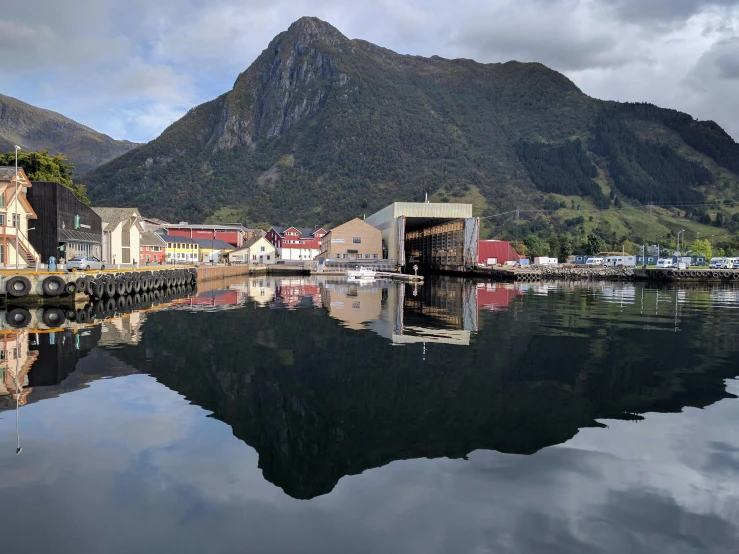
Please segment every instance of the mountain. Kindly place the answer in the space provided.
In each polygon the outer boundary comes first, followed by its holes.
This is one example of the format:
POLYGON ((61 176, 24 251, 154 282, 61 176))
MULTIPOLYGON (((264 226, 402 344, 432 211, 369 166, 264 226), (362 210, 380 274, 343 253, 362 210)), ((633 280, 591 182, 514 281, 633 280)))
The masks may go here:
POLYGON ((35 107, 14 98, 0 94, 0 153, 12 152, 16 144, 22 147, 24 151, 33 151, 46 150, 53 155, 61 151, 75 166, 75 177, 79 177, 94 168, 136 148, 137 144, 127 141, 118 141, 78 123, 55 112, 35 107))
MULTIPOLYGON (((137 205, 162 219, 217 220, 237 218, 250 223, 332 224, 379 209, 393 200, 422 200, 427 192, 436 201, 471 201, 483 219, 487 232, 526 232, 544 227, 584 234, 597 227, 602 234, 649 238, 685 227, 680 218, 693 215, 692 206, 739 198, 739 145, 715 123, 694 121, 689 115, 648 105, 607 102, 588 97, 563 75, 537 63, 482 64, 471 60, 401 55, 362 40, 350 40, 332 26, 315 18, 302 18, 278 35, 236 81, 232 90, 191 110, 153 141, 94 170, 86 177, 93 202, 115 205, 137 205), (691 205, 692 212, 653 209, 648 219, 638 205, 649 204, 691 205), (520 219, 496 214, 517 209, 524 211, 520 219), (549 210, 539 217, 528 210, 549 210)), ((733 203, 703 208, 709 219, 721 210, 728 221, 734 213, 733 203)))

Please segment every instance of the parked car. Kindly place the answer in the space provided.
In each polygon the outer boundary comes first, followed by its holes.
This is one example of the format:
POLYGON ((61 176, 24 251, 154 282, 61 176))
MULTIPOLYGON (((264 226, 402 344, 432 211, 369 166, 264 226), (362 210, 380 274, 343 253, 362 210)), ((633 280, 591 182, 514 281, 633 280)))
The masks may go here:
POLYGON ((676 267, 674 260, 670 258, 667 258, 663 259, 658 259, 656 265, 657 268, 672 268, 676 267))
POLYGON ((65 265, 66 271, 85 270, 101 270, 105 269, 104 262, 93 256, 75 256, 66 261, 65 265))

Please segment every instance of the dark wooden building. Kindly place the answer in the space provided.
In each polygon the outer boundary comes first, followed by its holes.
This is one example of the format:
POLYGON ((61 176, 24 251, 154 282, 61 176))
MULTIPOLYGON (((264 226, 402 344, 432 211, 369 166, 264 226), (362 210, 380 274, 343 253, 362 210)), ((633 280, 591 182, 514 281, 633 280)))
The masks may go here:
POLYGON ((27 197, 29 202, 38 215, 38 219, 33 222, 34 226, 28 233, 30 243, 39 252, 42 262, 46 263, 50 256, 67 259, 77 255, 91 255, 101 259, 102 249, 102 220, 90 207, 78 200, 72 191, 57 182, 33 181, 32 186, 28 188, 27 197))

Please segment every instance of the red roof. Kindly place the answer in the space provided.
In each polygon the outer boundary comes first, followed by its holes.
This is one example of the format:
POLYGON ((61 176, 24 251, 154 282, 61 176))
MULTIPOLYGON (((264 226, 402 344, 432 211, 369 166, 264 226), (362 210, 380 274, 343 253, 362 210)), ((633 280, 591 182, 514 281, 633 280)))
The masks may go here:
POLYGON ((497 263, 502 264, 507 261, 515 261, 519 260, 519 256, 508 241, 492 240, 480 240, 478 246, 478 263, 486 263, 489 258, 497 258, 497 263))

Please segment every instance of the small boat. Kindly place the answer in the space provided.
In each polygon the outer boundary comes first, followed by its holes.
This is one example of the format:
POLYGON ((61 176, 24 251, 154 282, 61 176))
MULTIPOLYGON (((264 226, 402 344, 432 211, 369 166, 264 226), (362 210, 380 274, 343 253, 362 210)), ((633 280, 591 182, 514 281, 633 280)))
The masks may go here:
POLYGON ((371 280, 375 278, 376 272, 375 270, 360 266, 360 268, 356 270, 347 270, 346 275, 349 280, 371 280))

